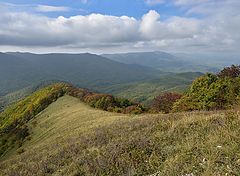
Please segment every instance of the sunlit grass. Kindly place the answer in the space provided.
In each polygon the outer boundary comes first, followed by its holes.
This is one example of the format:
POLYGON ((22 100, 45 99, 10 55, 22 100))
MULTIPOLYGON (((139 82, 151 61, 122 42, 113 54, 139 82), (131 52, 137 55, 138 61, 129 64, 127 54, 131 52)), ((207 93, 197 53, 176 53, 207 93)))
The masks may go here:
POLYGON ((64 96, 51 105, 35 118, 28 123, 31 134, 31 140, 27 141, 22 147, 23 150, 17 154, 17 151, 10 153, 0 165, 0 170, 3 175, 22 175, 26 176, 35 175, 149 175, 153 174, 158 175, 184 175, 188 174, 199 175, 240 175, 240 119, 238 111, 195 112, 189 113, 180 113, 165 115, 158 114, 126 115, 106 112, 91 108, 74 97, 64 96))

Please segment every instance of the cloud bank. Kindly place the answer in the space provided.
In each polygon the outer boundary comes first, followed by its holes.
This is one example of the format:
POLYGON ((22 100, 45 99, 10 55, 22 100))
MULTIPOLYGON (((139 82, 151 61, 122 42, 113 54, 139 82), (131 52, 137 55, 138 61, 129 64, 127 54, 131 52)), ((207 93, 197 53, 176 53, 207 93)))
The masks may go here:
MULTIPOLYGON (((173 16, 166 19, 162 20, 159 12, 151 10, 140 19, 136 19, 132 17, 124 16, 120 17, 100 14, 81 15, 69 17, 68 18, 61 16, 55 18, 51 18, 43 15, 39 15, 32 13, 2 11, 0 17, 0 47, 22 47, 26 48, 37 47, 53 47, 81 49, 90 48, 114 48, 123 47, 139 49, 165 49, 175 51, 208 51, 210 50, 218 52, 227 51, 238 51, 240 47, 240 36, 239 32, 240 26, 240 13, 238 12, 240 7, 240 1, 236 0, 230 0, 226 1, 222 0, 217 1, 211 0, 198 0, 194 1, 188 0, 173 0, 174 5, 179 6, 186 9, 186 16, 182 17, 178 16, 173 16), (204 16, 200 18, 188 16, 188 14, 199 14, 204 16)), ((46 12, 57 11, 65 11, 69 9, 63 7, 39 6, 37 10, 46 12)), ((146 0, 151 4, 163 2, 158 0, 146 0)))

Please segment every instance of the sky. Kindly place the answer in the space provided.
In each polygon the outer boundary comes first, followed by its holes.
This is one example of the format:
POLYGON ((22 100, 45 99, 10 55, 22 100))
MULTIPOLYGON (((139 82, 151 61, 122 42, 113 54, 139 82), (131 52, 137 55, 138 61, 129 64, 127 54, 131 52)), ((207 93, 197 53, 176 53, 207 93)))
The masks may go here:
POLYGON ((40 53, 59 52, 71 52, 78 53, 82 52, 105 53, 145 51, 154 51, 159 50, 173 52, 193 53, 197 52, 202 53, 240 53, 240 0, 0 0, 0 51, 15 51, 40 53))

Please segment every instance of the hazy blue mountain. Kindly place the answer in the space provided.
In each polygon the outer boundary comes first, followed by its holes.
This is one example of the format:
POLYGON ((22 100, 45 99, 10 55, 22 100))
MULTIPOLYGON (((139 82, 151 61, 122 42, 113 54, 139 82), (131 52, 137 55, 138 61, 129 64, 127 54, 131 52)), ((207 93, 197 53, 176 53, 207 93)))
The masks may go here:
POLYGON ((238 65, 240 64, 240 57, 238 54, 230 53, 223 53, 219 54, 213 53, 215 54, 207 53, 173 53, 175 56, 187 62, 192 62, 196 64, 201 64, 205 65, 209 67, 215 67, 221 70, 224 67, 229 66, 233 64, 238 65))
POLYGON ((35 83, 39 82, 39 80, 46 78, 46 76, 38 67, 27 61, 16 56, 4 53, 0 53, 0 96, 4 95, 11 92, 21 89, 35 83))
POLYGON ((147 80, 147 79, 155 77, 161 74, 161 72, 153 69, 137 65, 129 65, 110 60, 98 55, 90 54, 40 54, 42 55, 27 53, 0 53, 0 96, 26 87, 35 84, 50 80, 55 80, 68 82, 79 86, 98 90, 98 87, 116 84, 147 80))
POLYGON ((218 67, 207 65, 202 62, 203 63, 197 62, 195 62, 189 59, 187 61, 181 54, 181 58, 175 55, 164 52, 157 51, 155 52, 146 52, 132 53, 112 54, 107 54, 101 55, 115 61, 121 62, 127 64, 136 64, 150 67, 161 70, 161 71, 172 72, 202 72, 217 71, 218 67))
MULTIPOLYGON (((77 86, 104 93, 110 93, 114 95, 127 97, 137 101, 146 101, 156 95, 168 90, 183 91, 200 73, 188 73, 180 77, 179 74, 168 72, 163 72, 152 67, 157 63, 152 65, 148 64, 148 66, 139 65, 135 63, 127 64, 111 60, 101 56, 86 53, 84 54, 42 54, 20 53, 0 53, 0 110, 6 106, 30 94, 42 85, 46 85, 52 82, 66 82, 71 83, 77 86)), ((165 63, 171 64, 167 61, 167 57, 173 60, 176 58, 166 53, 165 56, 165 63)), ((155 54, 152 52, 152 61, 154 60, 155 54)), ((176 64, 173 61, 172 64, 176 64)))

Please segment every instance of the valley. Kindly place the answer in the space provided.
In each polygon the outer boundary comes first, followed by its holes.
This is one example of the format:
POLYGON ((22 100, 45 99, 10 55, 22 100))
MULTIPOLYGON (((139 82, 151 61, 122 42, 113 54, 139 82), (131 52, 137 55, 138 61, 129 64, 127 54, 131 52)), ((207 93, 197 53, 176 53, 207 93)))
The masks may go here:
MULTIPOLYGON (((195 72, 188 72, 186 68, 184 73, 174 73, 172 67, 178 68, 180 66, 177 63, 176 58, 169 63, 161 63, 161 58, 164 56, 158 55, 152 59, 169 71, 164 72, 156 68, 153 68, 146 64, 136 63, 121 63, 120 60, 116 61, 97 55, 87 53, 83 54, 43 54, 21 53, 0 53, 0 112, 7 106, 29 95, 34 91, 46 85, 56 82, 64 82, 72 84, 79 87, 86 88, 93 91, 111 94, 115 96, 127 98, 137 102, 149 103, 151 99, 160 94, 172 90, 170 91, 185 92, 194 79, 203 74, 199 71, 206 71, 201 69, 196 69, 195 72)), ((155 53, 145 53, 146 59, 155 53)))

